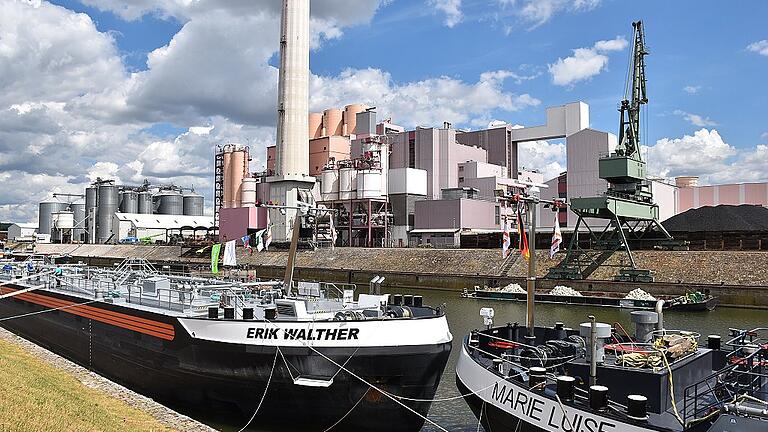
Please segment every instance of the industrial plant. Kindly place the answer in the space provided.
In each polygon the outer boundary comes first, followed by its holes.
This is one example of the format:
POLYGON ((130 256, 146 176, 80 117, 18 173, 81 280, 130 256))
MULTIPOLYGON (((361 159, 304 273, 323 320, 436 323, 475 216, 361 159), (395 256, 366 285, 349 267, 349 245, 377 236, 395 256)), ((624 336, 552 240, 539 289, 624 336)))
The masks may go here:
POLYGON ((186 188, 173 185, 153 185, 148 182, 138 186, 121 185, 112 180, 104 180, 99 178, 84 190, 84 194, 54 194, 52 200, 39 203, 39 222, 36 234, 38 242, 45 243, 131 244, 142 243, 147 244, 181 242, 185 237, 192 240, 214 234, 213 218, 204 216, 204 196, 195 193, 193 188, 186 188))

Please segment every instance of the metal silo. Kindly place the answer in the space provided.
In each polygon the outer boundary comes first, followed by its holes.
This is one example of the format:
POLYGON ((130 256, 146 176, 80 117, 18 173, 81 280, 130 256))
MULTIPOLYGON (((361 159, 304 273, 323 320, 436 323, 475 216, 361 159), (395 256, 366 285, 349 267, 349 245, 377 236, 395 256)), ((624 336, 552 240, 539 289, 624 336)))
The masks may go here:
POLYGON ((138 213, 143 214, 153 214, 153 198, 150 192, 145 191, 138 193, 138 213))
POLYGON ((39 205, 39 215, 38 234, 51 234, 52 220, 52 213, 55 213, 67 210, 69 204, 56 201, 40 202, 39 205))
POLYGON ((114 214, 118 211, 119 205, 119 191, 117 186, 113 184, 101 184, 98 186, 97 211, 97 242, 102 243, 117 241, 113 236, 113 224, 114 214))
POLYGON ((204 196, 193 193, 188 193, 183 196, 183 214, 193 216, 202 216, 204 207, 204 196))
POLYGON ((156 214, 176 215, 183 215, 183 196, 174 190, 164 190, 156 194, 155 198, 158 204, 156 214))
POLYGON ((85 225, 86 235, 86 243, 95 243, 96 239, 96 223, 97 201, 97 188, 93 186, 85 188, 85 203, 86 221, 85 225))
POLYGON ((119 208, 121 213, 138 213, 138 192, 131 190, 125 190, 120 193, 120 203, 119 208))
POLYGON ((75 227, 73 231, 73 241, 84 241, 84 237, 86 230, 86 204, 82 203, 75 203, 71 204, 70 208, 73 212, 74 216, 74 221, 75 227))

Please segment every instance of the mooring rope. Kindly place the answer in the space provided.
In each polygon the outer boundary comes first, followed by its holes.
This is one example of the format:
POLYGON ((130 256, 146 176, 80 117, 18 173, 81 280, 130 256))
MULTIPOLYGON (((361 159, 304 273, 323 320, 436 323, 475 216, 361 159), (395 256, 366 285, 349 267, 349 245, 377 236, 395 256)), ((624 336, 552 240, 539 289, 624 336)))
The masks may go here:
MULTIPOLYGON (((291 339, 297 341, 323 358, 346 372, 351 376, 372 388, 390 399, 407 410, 444 432, 448 432, 449 431, 427 417, 421 414, 381 389, 353 372, 324 354, 311 345, 300 339, 297 339, 295 335, 291 335, 291 339)), ((264 318, 265 321, 270 324, 279 329, 281 328, 270 320, 264 318)))
POLYGON ((275 366, 277 361, 278 353, 280 352, 280 348, 276 347, 275 357, 274 358, 272 367, 265 389, 263 394, 253 414, 249 420, 244 427, 237 432, 243 432, 252 422, 255 418, 263 403, 270 386, 273 375, 275 370, 275 366))
POLYGON ((0 282, 0 286, 11 284, 41 276, 46 276, 53 273, 55 271, 51 270, 48 270, 50 271, 29 274, 20 278, 12 279, 4 282, 0 282))
POLYGON ((351 407, 351 409, 332 425, 328 428, 323 431, 327 432, 331 430, 343 421, 360 403, 363 400, 370 390, 370 386, 363 394, 359 400, 351 407))
POLYGON ((48 285, 39 285, 15 291, 14 291, 7 294, 0 295, 0 299, 3 299, 13 297, 18 295, 21 294, 33 291, 39 289, 44 288, 48 285))
POLYGON ((69 308, 103 301, 101 299, 97 299, 81 303, 77 303, 69 305, 54 308, 50 308, 39 311, 13 316, 2 318, 0 318, 0 321, 4 321, 34 315, 53 311, 66 309, 69 308))

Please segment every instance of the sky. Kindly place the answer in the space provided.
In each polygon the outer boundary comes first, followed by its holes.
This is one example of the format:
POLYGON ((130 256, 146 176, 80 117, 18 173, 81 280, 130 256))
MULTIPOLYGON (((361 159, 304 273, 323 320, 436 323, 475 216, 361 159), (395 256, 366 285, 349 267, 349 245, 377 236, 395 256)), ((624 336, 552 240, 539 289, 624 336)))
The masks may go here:
MULTIPOLYGON (((768 181, 768 122, 766 116, 768 61, 768 2, 761 0, 726 2, 711 0, 650 0, 641 2, 618 0, 311 0, 312 37, 310 103, 312 111, 359 102, 378 107, 379 115, 407 127, 441 125, 446 121, 461 129, 482 129, 495 120, 528 127, 545 123, 545 108, 580 100, 589 104, 591 128, 618 133, 618 104, 623 97, 632 40, 632 21, 643 20, 650 55, 646 58, 649 104, 645 112, 642 139, 650 173, 660 176, 699 175, 703 184, 768 181)), ((121 183, 138 184, 144 180, 192 186, 212 204, 214 146, 234 142, 250 145, 253 170, 264 169, 265 147, 274 143, 280 0, 0 0, 0 220, 23 222, 37 219, 37 204, 54 193, 79 193, 96 177, 117 178, 121 183)), ((521 144, 520 165, 542 170, 549 179, 565 169, 565 150, 562 140, 521 144)))

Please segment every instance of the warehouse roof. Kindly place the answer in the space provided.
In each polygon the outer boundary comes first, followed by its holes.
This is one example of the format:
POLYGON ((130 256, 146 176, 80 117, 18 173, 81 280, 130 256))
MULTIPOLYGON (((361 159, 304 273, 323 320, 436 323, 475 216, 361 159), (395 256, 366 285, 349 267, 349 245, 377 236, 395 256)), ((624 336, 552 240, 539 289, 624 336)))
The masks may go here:
POLYGON ((154 214, 145 214, 123 213, 118 212, 114 214, 118 220, 125 221, 129 221, 137 227, 151 229, 178 229, 184 227, 198 228, 199 227, 210 228, 214 226, 213 217, 207 216, 168 215, 154 214))
POLYGON ((665 220, 662 224, 669 232, 696 232, 711 231, 715 232, 742 231, 768 231, 768 208, 758 205, 719 205, 713 207, 709 206, 692 209, 665 220))
POLYGON ((14 225, 24 229, 38 229, 38 224, 34 223, 11 223, 13 224, 9 224, 9 227, 14 225))

